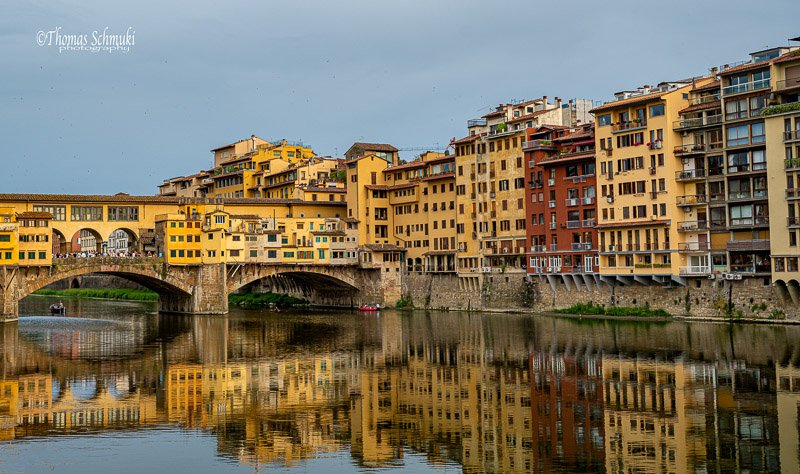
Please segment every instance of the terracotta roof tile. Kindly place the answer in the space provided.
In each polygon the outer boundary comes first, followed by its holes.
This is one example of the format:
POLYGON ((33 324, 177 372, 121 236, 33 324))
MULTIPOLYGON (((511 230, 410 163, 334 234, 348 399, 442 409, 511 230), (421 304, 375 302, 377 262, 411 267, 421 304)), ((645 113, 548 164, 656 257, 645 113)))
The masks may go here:
POLYGON ((48 212, 24 211, 25 212, 18 213, 17 216, 18 219, 52 219, 52 214, 48 212))
POLYGON ((354 148, 359 148, 365 151, 396 152, 400 150, 389 144, 379 143, 355 142, 350 148, 347 152, 354 148))
POLYGON ((375 251, 405 251, 405 248, 390 244, 367 244, 363 246, 370 250, 375 251))
POLYGON ((717 108, 721 107, 721 100, 715 100, 717 101, 708 102, 687 107, 679 111, 678 113, 687 113, 702 110, 717 108))
POLYGON ((665 220, 660 220, 639 221, 631 222, 617 222, 601 224, 596 225, 595 228, 599 229, 606 228, 631 227, 656 226, 668 225, 670 222, 670 220, 665 220))

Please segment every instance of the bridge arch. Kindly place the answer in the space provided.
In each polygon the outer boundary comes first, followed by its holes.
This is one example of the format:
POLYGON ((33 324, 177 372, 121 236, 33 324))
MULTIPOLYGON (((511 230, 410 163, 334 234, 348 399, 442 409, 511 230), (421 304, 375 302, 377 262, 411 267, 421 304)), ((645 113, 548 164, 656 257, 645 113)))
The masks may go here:
POLYGON ((139 238, 137 234, 133 229, 124 226, 113 230, 107 237, 105 250, 110 255, 129 254, 138 249, 139 238))
POLYGON ((68 253, 77 253, 86 252, 101 253, 104 239, 101 233, 94 229, 89 227, 85 227, 76 231, 70 238, 68 253))
POLYGON ((62 232, 56 228, 52 228, 51 239, 52 249, 53 255, 62 255, 66 254, 69 250, 71 245, 70 242, 62 232))
POLYGON ((259 282, 264 282, 271 292, 286 294, 302 297, 316 304, 323 304, 351 306, 356 300, 361 291, 360 286, 356 280, 356 269, 344 266, 302 265, 240 265, 229 270, 227 281, 228 294, 238 292, 259 282))
POLYGON ((188 274, 172 269, 165 271, 160 260, 147 258, 96 258, 59 259, 55 261, 53 269, 35 268, 29 270, 23 277, 22 284, 18 286, 17 299, 21 300, 36 291, 59 281, 66 280, 71 283, 78 277, 89 274, 103 274, 117 276, 134 282, 159 294, 159 298, 162 308, 166 310, 179 311, 177 307, 170 308, 163 305, 167 301, 173 306, 182 306, 192 299, 194 288, 193 282, 188 274))

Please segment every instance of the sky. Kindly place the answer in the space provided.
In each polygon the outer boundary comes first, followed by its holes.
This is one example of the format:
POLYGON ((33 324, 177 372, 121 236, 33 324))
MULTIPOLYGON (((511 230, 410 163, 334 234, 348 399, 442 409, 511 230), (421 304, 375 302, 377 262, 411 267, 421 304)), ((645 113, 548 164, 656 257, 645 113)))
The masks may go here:
MULTIPOLYGON (((767 5, 740 1, 671 1, 651 10, 641 1, 573 1, 569 2, 440 0, 370 1, 213 1, 171 2, 152 0, 119 3, 106 0, 24 1, 0 1, 0 135, 5 146, 0 161, 0 193, 154 194, 165 178, 190 174, 212 166, 211 149, 255 134, 264 139, 301 140, 321 155, 342 156, 354 141, 383 142, 402 148, 444 148, 452 138, 466 135, 466 121, 484 114, 501 102, 539 97, 581 98, 608 101, 615 91, 708 73, 708 67, 745 60, 752 51, 787 44, 787 39, 800 35, 800 1, 770 0, 767 5), (61 34, 86 35, 90 43, 93 31, 123 34, 131 28, 135 42, 127 52, 62 51, 52 44, 39 45, 39 33, 59 28, 61 34)), ((401 158, 413 158, 414 152, 401 152, 401 158)))

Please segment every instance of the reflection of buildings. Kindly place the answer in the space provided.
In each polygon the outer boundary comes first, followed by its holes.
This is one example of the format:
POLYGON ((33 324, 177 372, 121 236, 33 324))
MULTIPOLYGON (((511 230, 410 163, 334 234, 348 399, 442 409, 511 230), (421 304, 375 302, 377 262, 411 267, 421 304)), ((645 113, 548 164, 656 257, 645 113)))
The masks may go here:
POLYGON ((534 352, 531 356, 531 376, 533 443, 533 454, 537 470, 548 472, 557 468, 585 472, 602 470, 604 463, 604 433, 602 363, 599 355, 589 354, 578 356, 573 354, 534 352))
POLYGON ((748 367, 742 363, 719 366, 713 364, 653 359, 637 359, 615 356, 603 357, 603 378, 605 403, 606 469, 611 472, 639 472, 778 471, 777 432, 774 392, 774 376, 769 369, 748 367))
POLYGON ((16 363, 32 372, 34 367, 51 367, 54 375, 32 373, 0 380, 0 437, 15 438, 170 423, 214 432, 219 455, 250 465, 274 464, 291 465, 322 454, 349 450, 354 462, 370 469, 404 464, 409 451, 423 455, 430 466, 460 465, 464 472, 667 472, 796 471, 798 454, 797 414, 800 407, 800 370, 790 367, 695 361, 665 354, 624 356, 624 350, 604 351, 602 342, 589 349, 586 344, 531 343, 518 319, 467 315, 453 325, 453 315, 407 316, 387 313, 378 318, 361 317, 355 323, 328 323, 318 341, 307 320, 287 315, 269 323, 193 318, 193 328, 139 360, 127 350, 144 344, 122 331, 114 342, 104 330, 92 335, 69 332, 64 342, 48 332, 36 341, 54 357, 23 355, 16 363))
POLYGON ((777 388, 777 412, 780 447, 780 467, 785 472, 800 472, 800 437, 798 433, 800 422, 798 416, 800 412, 800 368, 788 366, 776 366, 777 388))

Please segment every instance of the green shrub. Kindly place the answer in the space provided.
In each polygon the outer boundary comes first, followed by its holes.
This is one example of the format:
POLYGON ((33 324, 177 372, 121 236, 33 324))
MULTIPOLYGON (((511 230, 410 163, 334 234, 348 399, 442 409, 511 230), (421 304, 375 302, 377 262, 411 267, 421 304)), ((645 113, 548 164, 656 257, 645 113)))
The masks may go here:
POLYGON ((770 106, 766 107, 760 112, 761 116, 767 116, 779 114, 787 112, 800 111, 800 102, 795 102, 791 103, 770 106))
POLYGON ((243 294, 230 294, 228 298, 229 304, 235 306, 246 309, 265 308, 273 306, 283 308, 308 304, 307 300, 301 299, 284 294, 266 293, 247 293, 243 294))
POLYGON ((645 306, 629 307, 610 307, 606 308, 602 306, 595 305, 591 302, 587 303, 577 303, 567 308, 561 309, 557 309, 553 312, 564 314, 595 315, 623 316, 646 317, 668 317, 671 315, 663 309, 651 309, 647 303, 645 306))
POLYGON ((36 295, 56 296, 80 298, 96 298, 122 300, 149 301, 158 301, 158 293, 148 290, 124 289, 102 289, 76 288, 74 289, 57 290, 49 289, 42 289, 35 292, 36 295))

